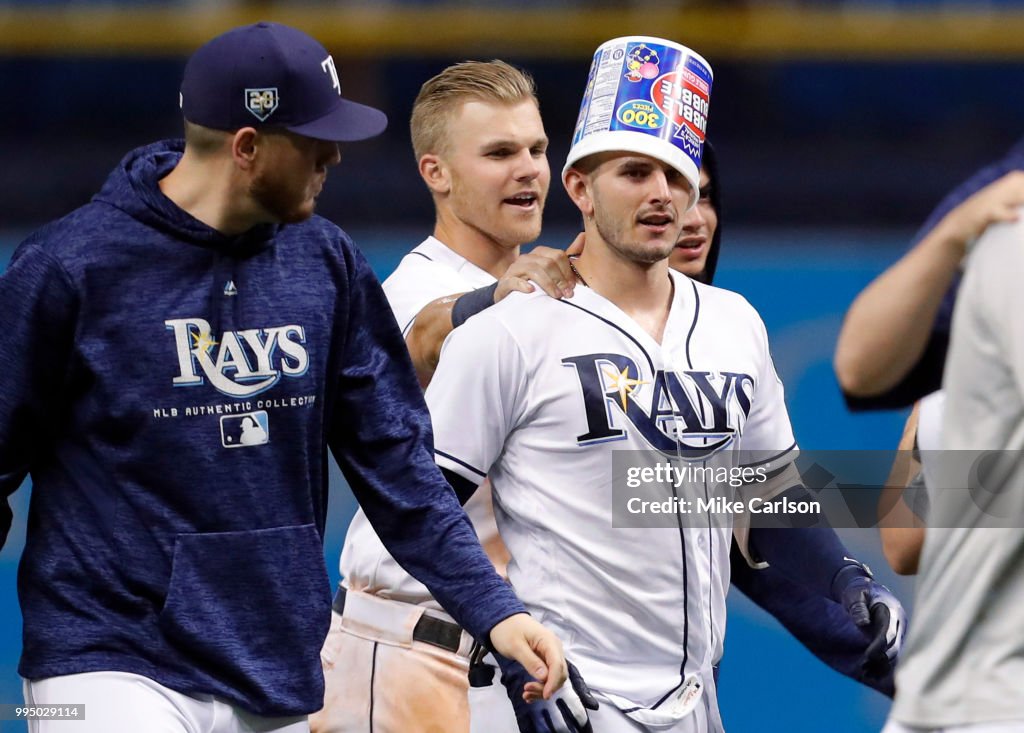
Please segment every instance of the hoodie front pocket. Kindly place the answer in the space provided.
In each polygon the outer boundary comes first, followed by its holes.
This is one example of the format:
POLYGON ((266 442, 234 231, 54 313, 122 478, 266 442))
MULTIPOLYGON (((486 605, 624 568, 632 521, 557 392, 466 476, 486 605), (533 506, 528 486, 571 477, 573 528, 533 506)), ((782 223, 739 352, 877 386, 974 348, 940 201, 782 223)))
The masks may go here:
POLYGON ((220 693, 243 703, 255 713, 282 715, 315 711, 322 704, 323 684, 319 654, 330 623, 330 590, 320 537, 314 524, 239 532, 180 534, 176 539, 172 571, 166 601, 158 622, 167 640, 205 676, 209 676, 220 693))

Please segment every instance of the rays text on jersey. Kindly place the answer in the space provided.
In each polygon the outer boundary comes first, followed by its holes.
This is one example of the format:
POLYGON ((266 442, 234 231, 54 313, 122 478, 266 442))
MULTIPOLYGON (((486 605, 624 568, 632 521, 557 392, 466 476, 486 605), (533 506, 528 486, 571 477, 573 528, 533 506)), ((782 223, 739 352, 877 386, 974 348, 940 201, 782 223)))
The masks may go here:
POLYGON ((746 373, 693 370, 672 371, 658 370, 648 378, 642 378, 637 362, 624 354, 596 353, 561 359, 563 365, 574 368, 579 381, 587 423, 587 432, 576 436, 577 444, 582 445, 625 439, 627 427, 620 422, 622 415, 652 447, 669 455, 696 458, 707 456, 731 444, 750 412, 751 402, 747 389, 753 389, 754 379, 746 373), (644 401, 650 407, 645 410, 640 400, 642 391, 648 384, 652 393, 644 401))

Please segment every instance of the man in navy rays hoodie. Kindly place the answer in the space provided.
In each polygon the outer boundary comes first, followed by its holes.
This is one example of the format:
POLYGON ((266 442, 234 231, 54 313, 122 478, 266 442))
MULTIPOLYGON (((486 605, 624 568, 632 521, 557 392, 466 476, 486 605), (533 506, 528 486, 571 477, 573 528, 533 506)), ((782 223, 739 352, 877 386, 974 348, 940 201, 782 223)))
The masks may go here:
MULTIPOLYGON (((6 497, 30 474, 34 485, 18 585, 24 620, 24 648, 19 668, 30 704, 86 702, 88 714, 75 731, 158 729, 133 719, 115 678, 130 674, 199 703, 215 700, 247 715, 300 720, 322 705, 321 645, 329 625, 331 597, 322 551, 327 495, 328 447, 338 461, 362 506, 394 556, 426 585, 465 629, 527 665, 553 691, 565 677, 558 640, 529 617, 486 559, 454 494, 435 468, 429 418, 398 329, 369 265, 344 232, 312 212, 328 167, 339 162, 338 141, 371 138, 387 125, 382 112, 343 99, 333 58, 314 39, 286 26, 262 23, 232 30, 200 48, 186 66, 181 98, 187 140, 157 143, 128 154, 91 203, 34 233, 17 250, 0 282, 0 488, 6 497), (98 674, 100 686, 39 687, 44 683, 98 674), (74 690, 99 690, 100 698, 70 699, 74 690), (41 690, 63 698, 40 700, 41 690)), ((5 540, 12 514, 4 503, 0 535, 5 540)))

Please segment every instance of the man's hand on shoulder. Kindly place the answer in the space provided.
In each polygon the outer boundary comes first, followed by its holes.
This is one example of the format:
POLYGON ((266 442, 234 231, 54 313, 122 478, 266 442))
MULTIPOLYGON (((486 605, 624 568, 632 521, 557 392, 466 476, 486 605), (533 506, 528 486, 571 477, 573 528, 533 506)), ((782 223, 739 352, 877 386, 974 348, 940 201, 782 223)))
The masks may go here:
POLYGON ((936 233, 943 237, 955 251, 958 257, 962 258, 988 227, 995 223, 1017 221, 1020 206, 1024 204, 1024 171, 1012 171, 978 191, 948 213, 936 228, 936 233))
POLYGON ((493 301, 497 303, 513 291, 528 293, 533 292, 535 284, 552 298, 571 297, 576 283, 576 277, 569 263, 569 256, 579 254, 583 247, 583 236, 581 232, 567 250, 563 250, 542 246, 536 247, 528 253, 520 255, 509 267, 499 280, 493 301))

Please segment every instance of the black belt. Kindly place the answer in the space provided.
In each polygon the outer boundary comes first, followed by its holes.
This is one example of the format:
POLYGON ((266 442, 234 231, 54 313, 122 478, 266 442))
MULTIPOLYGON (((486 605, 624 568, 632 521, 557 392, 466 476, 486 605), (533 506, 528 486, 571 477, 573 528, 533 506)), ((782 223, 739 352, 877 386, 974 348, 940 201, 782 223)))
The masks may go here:
MULTIPOLYGON (((455 623, 432 617, 424 613, 420 618, 413 630, 412 636, 413 640, 433 645, 454 653, 458 651, 461 645, 462 629, 455 623)), ((340 585, 332 603, 333 610, 340 615, 343 615, 346 596, 346 589, 340 585)))

